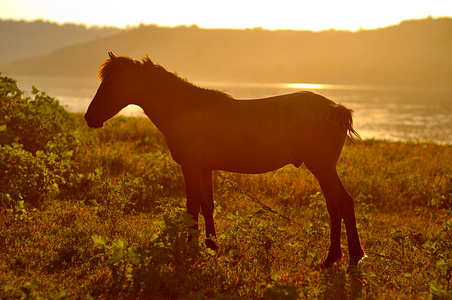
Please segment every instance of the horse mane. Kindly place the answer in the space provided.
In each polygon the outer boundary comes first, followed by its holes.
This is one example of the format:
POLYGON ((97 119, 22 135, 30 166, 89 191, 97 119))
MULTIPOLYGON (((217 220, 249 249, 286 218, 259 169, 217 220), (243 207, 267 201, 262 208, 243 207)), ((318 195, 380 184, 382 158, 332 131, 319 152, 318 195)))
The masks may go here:
POLYGON ((127 56, 119 56, 121 57, 116 57, 105 60, 103 64, 100 66, 98 76, 101 81, 102 81, 110 74, 117 72, 117 70, 120 65, 127 66, 137 65, 141 65, 141 62, 134 60, 131 58, 127 56))
POLYGON ((135 60, 127 56, 121 56, 108 59, 100 66, 98 76, 102 82, 109 74, 119 72, 118 68, 122 67, 136 69, 136 72, 140 72, 145 76, 153 77, 159 81, 159 86, 168 87, 174 90, 182 89, 185 91, 190 88, 194 92, 202 92, 230 98, 232 97, 225 92, 213 89, 205 88, 200 87, 179 76, 175 73, 169 71, 161 65, 152 61, 147 54, 141 61, 135 60))

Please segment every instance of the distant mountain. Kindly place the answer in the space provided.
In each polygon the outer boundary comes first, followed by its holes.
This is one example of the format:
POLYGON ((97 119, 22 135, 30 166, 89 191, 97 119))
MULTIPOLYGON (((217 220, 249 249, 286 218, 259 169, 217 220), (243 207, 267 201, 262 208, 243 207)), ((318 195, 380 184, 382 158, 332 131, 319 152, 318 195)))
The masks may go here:
POLYGON ((397 25, 373 30, 363 30, 355 32, 330 30, 318 32, 285 30, 274 31, 259 29, 236 30, 226 29, 201 29, 195 26, 168 28, 151 25, 123 31, 111 36, 94 40, 63 48, 46 55, 18 61, 0 66, 0 71, 7 74, 58 76, 95 76, 99 66, 107 57, 107 51, 112 51, 117 55, 128 55, 135 59, 139 59, 146 54, 156 61, 190 80, 204 81, 295 82, 366 84, 405 85, 441 85, 452 86, 452 19, 448 18, 405 21, 397 25))
POLYGON ((41 21, 28 22, 20 21, 0 20, 0 63, 42 55, 66 46, 73 45, 91 40, 105 37, 119 32, 120 28, 106 27, 94 27, 88 28, 82 25, 66 24, 62 25, 41 21))

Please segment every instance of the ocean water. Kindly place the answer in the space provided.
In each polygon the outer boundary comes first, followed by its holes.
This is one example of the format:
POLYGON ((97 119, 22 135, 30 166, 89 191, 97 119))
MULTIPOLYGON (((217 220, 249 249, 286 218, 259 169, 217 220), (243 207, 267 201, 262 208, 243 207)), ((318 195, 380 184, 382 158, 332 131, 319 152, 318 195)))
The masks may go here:
MULTIPOLYGON (((313 84, 295 83, 244 83, 222 82, 194 82, 200 86, 212 88, 224 91, 239 99, 250 99, 270 96, 304 90, 312 91, 323 95, 354 110, 354 120, 355 128, 360 134, 363 139, 381 139, 395 141, 410 141, 433 142, 443 144, 452 144, 452 88, 438 87, 413 87, 415 88, 350 85, 313 84)), ((32 85, 51 96, 57 98, 70 112, 85 112, 90 102, 96 93, 99 83, 96 79, 78 78, 63 78, 21 77, 14 77, 18 82, 19 88, 26 91, 31 91, 32 85)), ((120 114, 132 116, 144 116, 141 108, 131 105, 124 109, 120 114)))

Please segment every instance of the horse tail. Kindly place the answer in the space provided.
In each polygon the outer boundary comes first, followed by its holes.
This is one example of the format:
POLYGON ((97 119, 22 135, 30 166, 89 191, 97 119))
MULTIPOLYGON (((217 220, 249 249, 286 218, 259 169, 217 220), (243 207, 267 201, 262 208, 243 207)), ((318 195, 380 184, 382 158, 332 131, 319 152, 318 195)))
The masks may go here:
POLYGON ((339 126, 345 133, 349 139, 353 142, 352 138, 354 136, 361 140, 360 136, 353 126, 353 110, 350 109, 340 104, 335 104, 320 111, 315 117, 314 121, 317 126, 323 127, 328 124, 330 125, 339 126))
POLYGON ((361 140, 361 138, 357 131, 354 129, 353 122, 353 110, 350 109, 340 104, 336 104, 333 108, 334 121, 340 125, 345 131, 347 135, 350 139, 354 136, 361 140))

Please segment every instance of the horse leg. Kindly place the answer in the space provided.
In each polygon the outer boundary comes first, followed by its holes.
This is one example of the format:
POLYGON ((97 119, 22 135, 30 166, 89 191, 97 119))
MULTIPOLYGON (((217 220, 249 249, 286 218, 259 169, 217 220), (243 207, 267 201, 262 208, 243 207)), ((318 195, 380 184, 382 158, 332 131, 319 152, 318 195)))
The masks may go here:
POLYGON ((205 242, 207 247, 214 250, 217 249, 217 244, 215 243, 216 239, 216 234, 213 216, 214 206, 213 198, 212 175, 212 171, 208 170, 209 171, 203 171, 201 177, 201 191, 202 195, 201 202, 201 210, 205 220, 206 232, 206 236, 207 238, 205 242))
POLYGON ((196 231, 199 227, 198 222, 198 217, 201 208, 206 224, 206 246, 212 249, 216 249, 217 245, 210 238, 210 236, 216 237, 213 218, 213 208, 212 175, 212 171, 202 171, 196 168, 182 167, 185 182, 187 197, 187 213, 192 215, 194 220, 196 223, 193 227, 196 231))
MULTIPOLYGON (((199 183, 200 177, 196 173, 187 168, 182 168, 183 173, 185 182, 187 201, 186 207, 187 209, 187 214, 192 215, 195 225, 191 228, 197 231, 199 227, 198 222, 200 207, 199 183)), ((190 235, 189 240, 193 239, 190 235)))
POLYGON ((330 218, 330 245, 327 258, 321 265, 322 268, 328 268, 337 261, 342 260, 341 239, 341 222, 342 220, 337 211, 333 203, 327 200, 327 208, 330 218))
POLYGON ((344 220, 346 230, 349 249, 350 263, 352 265, 356 265, 365 255, 360 242, 356 225, 356 220, 354 210, 354 200, 346 190, 339 178, 336 171, 335 171, 331 178, 325 182, 320 184, 328 203, 330 201, 333 210, 335 209, 340 218, 344 220))
POLYGON ((358 234, 356 224, 356 220, 354 210, 354 201, 343 185, 339 177, 335 168, 324 168, 318 169, 310 167, 310 169, 319 181, 321 187, 326 199, 328 211, 331 219, 331 244, 327 258, 322 266, 327 267, 331 266, 336 261, 342 257, 340 246, 341 221, 343 218, 346 228, 347 236, 349 248, 350 264, 355 266, 365 255, 364 251, 362 248, 358 234))

